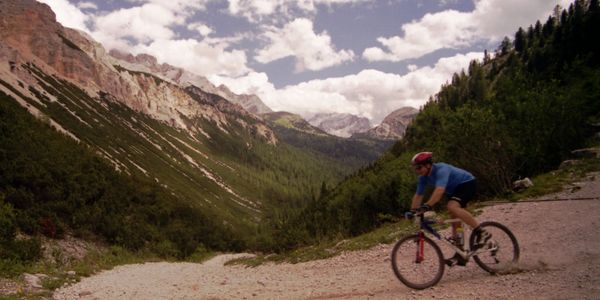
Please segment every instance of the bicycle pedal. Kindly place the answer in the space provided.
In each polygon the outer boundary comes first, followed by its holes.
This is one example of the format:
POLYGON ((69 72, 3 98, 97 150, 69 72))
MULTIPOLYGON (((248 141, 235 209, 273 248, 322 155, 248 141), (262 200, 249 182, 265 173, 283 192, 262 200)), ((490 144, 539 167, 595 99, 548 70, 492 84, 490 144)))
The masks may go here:
POLYGON ((457 266, 455 265, 462 266, 466 266, 467 262, 460 254, 456 253, 455 254, 452 258, 450 258, 445 260, 445 264, 450 267, 457 266))
POLYGON ((458 264, 458 261, 456 259, 452 258, 448 259, 447 260, 446 258, 445 263, 448 267, 452 267, 458 264))

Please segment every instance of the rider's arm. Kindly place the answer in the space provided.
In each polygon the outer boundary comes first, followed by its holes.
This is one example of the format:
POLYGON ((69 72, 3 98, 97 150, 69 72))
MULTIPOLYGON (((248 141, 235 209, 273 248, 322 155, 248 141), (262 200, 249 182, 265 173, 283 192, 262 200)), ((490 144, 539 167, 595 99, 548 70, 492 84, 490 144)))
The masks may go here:
POLYGON ((423 195, 418 195, 420 194, 415 193, 412 199, 411 208, 411 209, 416 210, 420 205, 423 199, 423 195))
POLYGON ((444 195, 445 189, 444 187, 436 187, 433 192, 430 198, 426 203, 429 207, 432 207, 441 200, 443 195, 444 195))

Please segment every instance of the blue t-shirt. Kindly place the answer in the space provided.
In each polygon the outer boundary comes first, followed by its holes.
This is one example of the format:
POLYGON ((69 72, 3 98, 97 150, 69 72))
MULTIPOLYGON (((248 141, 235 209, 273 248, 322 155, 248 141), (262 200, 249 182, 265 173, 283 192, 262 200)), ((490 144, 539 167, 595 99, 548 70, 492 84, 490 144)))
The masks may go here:
POLYGON ((475 177, 470 173, 464 170, 445 163, 434 163, 429 176, 419 176, 418 181, 417 189, 416 193, 419 195, 423 195, 426 185, 431 184, 435 187, 441 187, 445 188, 445 194, 452 194, 457 186, 461 184, 475 179, 475 177))

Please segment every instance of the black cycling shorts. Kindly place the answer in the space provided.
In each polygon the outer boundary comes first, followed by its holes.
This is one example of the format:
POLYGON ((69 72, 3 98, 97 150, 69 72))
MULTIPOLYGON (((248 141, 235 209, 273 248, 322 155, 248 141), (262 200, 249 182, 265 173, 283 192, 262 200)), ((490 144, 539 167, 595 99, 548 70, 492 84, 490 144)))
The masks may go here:
POLYGON ((471 180, 458 185, 455 189, 453 193, 447 195, 449 200, 455 201, 459 202, 461 207, 464 208, 467 206, 468 202, 472 200, 475 196, 477 187, 476 180, 471 180))

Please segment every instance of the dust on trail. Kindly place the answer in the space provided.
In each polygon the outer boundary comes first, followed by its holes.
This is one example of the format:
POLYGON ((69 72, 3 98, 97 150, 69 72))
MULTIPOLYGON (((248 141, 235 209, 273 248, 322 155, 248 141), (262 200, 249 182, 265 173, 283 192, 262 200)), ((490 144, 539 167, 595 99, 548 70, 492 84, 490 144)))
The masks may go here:
MULTIPOLYGON (((267 264, 255 268, 223 265, 228 260, 246 254, 232 254, 218 256, 202 264, 186 263, 151 263, 121 266, 85 279, 78 283, 55 292, 54 299, 411 299, 432 298, 455 299, 475 298, 482 299, 598 299, 600 292, 600 192, 600 173, 593 173, 585 181, 577 184, 580 188, 573 192, 566 192, 542 198, 593 198, 597 200, 532 202, 496 205, 484 208, 479 220, 494 220, 506 225, 515 233, 521 248, 521 258, 518 267, 510 274, 492 276, 482 270, 472 261, 465 267, 446 268, 445 274, 438 285, 422 291, 412 290, 404 286, 394 277, 390 264, 390 252, 393 245, 379 245, 368 250, 345 253, 328 259, 296 264, 267 264)), ((446 256, 452 255, 445 249, 446 256)))

